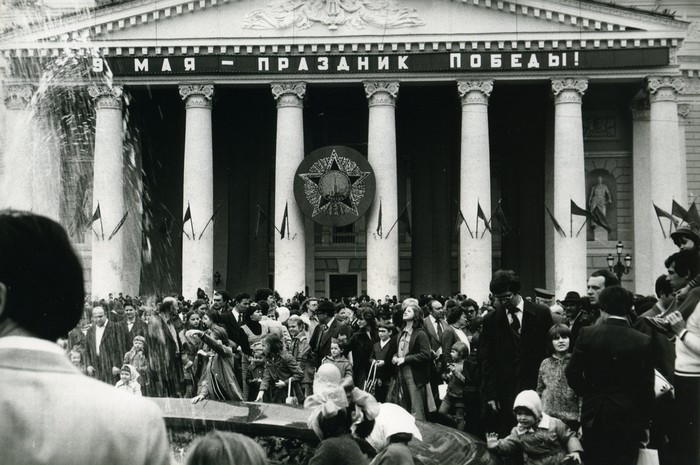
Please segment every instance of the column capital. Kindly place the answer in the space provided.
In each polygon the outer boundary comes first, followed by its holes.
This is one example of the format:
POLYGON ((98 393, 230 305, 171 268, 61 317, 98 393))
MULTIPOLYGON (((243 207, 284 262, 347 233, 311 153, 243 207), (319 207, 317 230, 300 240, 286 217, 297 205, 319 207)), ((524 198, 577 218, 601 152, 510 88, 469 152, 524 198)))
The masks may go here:
POLYGON ((552 93, 556 104, 561 103, 581 103, 582 98, 586 91, 588 86, 588 79, 564 78, 562 79, 551 79, 552 93))
POLYGON ((384 105, 394 106, 397 98, 398 98, 399 87, 399 83, 395 81, 368 81, 363 83, 367 97, 369 101, 369 106, 384 105))
POLYGON ((211 109, 212 105, 212 99, 214 92, 214 86, 206 84, 188 84, 179 86, 179 93, 181 97, 185 102, 187 109, 192 108, 202 108, 211 109))
POLYGON ((487 105, 491 93, 493 89, 493 80, 480 80, 478 81, 457 81, 458 91, 462 104, 462 105, 473 104, 482 104, 487 105))
POLYGON ((34 86, 29 84, 24 85, 7 85, 5 93, 5 105, 10 110, 22 110, 27 108, 30 102, 34 92, 34 86))
POLYGON ((277 108, 286 107, 303 107, 303 101, 306 90, 306 82, 284 82, 282 83, 275 83, 271 84, 271 90, 274 97, 277 102, 277 108))
POLYGON ((110 86, 104 86, 92 85, 88 87, 88 94, 95 100, 97 109, 111 109, 122 110, 122 105, 123 87, 118 85, 110 86))
POLYGON ((649 99, 645 96, 639 96, 632 100, 630 104, 630 108, 632 115, 634 121, 650 121, 650 106, 649 99))
POLYGON ((649 96, 651 102, 664 101, 676 101, 678 93, 682 91, 685 86, 685 80, 679 77, 667 76, 648 76, 646 84, 649 96))

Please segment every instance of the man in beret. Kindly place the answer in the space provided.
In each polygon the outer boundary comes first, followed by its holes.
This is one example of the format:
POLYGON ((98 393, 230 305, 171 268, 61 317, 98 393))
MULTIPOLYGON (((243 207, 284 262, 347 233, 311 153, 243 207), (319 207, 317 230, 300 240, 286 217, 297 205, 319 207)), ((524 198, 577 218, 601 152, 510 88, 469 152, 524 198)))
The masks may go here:
POLYGON ((29 213, 5 210, 0 212, 0 402, 3 418, 0 422, 0 447, 3 463, 17 465, 32 464, 119 465, 150 464, 165 465, 170 463, 170 448, 161 411, 151 401, 118 391, 114 387, 85 376, 69 362, 64 352, 54 341, 66 335, 80 320, 84 296, 83 271, 64 229, 53 220, 29 213))

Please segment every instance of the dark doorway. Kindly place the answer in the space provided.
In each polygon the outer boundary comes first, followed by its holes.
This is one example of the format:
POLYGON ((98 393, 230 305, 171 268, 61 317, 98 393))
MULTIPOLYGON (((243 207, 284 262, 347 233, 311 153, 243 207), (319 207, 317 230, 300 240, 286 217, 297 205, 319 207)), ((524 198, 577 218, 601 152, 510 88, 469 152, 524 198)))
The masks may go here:
POLYGON ((331 274, 329 277, 329 297, 334 300, 346 297, 358 296, 358 274, 331 274))

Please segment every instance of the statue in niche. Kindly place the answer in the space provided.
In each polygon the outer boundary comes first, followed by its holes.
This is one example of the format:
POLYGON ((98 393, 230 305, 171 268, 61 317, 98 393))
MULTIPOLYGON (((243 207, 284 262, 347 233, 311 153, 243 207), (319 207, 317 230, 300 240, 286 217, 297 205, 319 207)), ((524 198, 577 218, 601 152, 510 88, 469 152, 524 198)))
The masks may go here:
POLYGON ((603 216, 607 217, 607 205, 612 204, 612 197, 608 186, 603 182, 603 178, 599 175, 598 179, 598 183, 593 186, 590 191, 588 202, 589 211, 593 212, 597 206, 603 216))

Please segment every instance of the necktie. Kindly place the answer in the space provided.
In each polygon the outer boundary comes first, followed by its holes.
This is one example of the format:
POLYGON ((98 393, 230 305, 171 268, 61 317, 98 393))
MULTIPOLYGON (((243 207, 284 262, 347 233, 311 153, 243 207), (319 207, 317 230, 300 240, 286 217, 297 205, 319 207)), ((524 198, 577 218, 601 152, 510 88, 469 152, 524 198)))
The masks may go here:
POLYGON ((241 313, 239 313, 238 318, 238 323, 241 324, 243 319, 243 314, 241 313))
POLYGON ((517 308, 513 308, 508 310, 511 316, 512 320, 510 324, 510 326, 513 330, 514 331, 519 334, 521 326, 520 322, 517 316, 518 309, 517 308))
POLYGON ((325 333, 327 331, 328 327, 326 324, 321 324, 321 334, 325 333))
POLYGON ((441 338, 441 336, 443 332, 442 324, 441 321, 437 320, 436 321, 438 338, 441 338))

